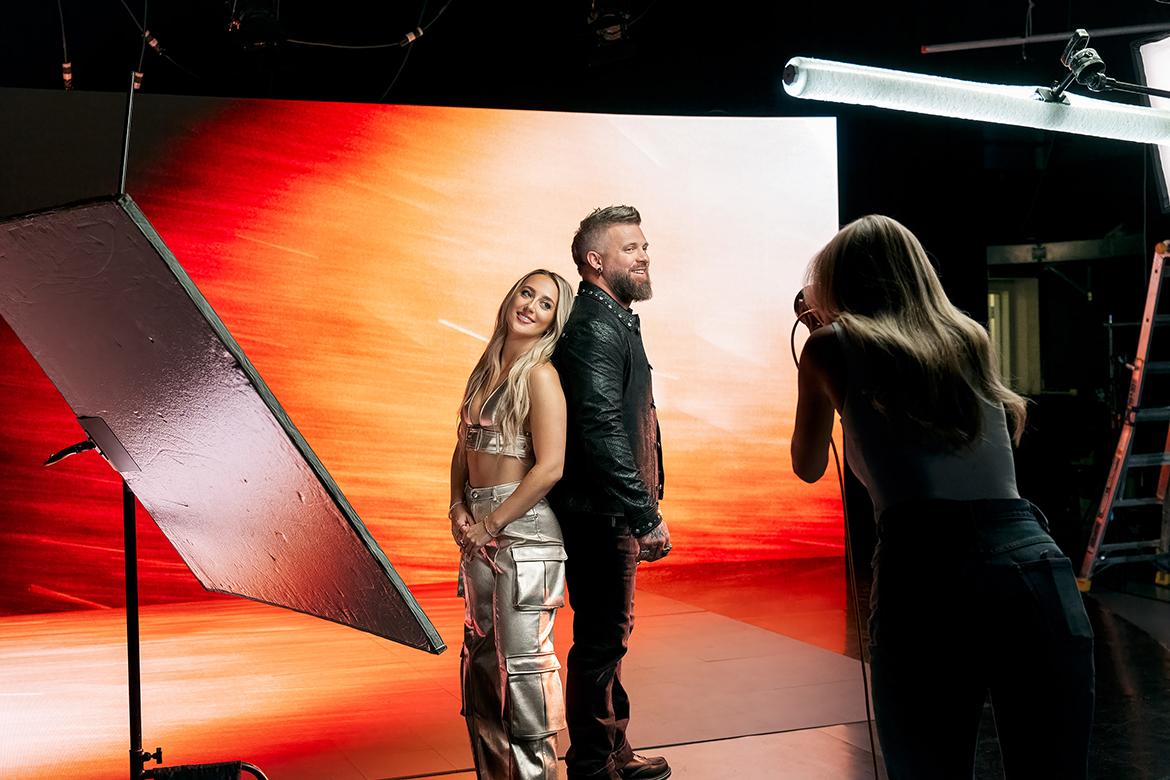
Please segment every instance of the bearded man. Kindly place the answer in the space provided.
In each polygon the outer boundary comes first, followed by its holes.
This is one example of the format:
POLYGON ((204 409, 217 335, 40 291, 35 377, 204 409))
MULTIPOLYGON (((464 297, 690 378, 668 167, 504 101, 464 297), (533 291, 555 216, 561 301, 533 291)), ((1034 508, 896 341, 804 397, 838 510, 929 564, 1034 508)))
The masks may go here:
POLYGON ((663 780, 672 772, 664 758, 636 756, 626 738, 630 702, 621 682, 621 664, 633 626, 636 563, 657 560, 670 553, 670 534, 658 508, 663 482, 660 436, 651 383, 651 367, 645 355, 638 316, 629 309, 633 302, 651 299, 648 247, 636 208, 613 206, 596 210, 581 222, 572 242, 572 255, 582 279, 572 312, 553 357, 567 398, 568 420, 564 476, 548 495, 564 532, 570 606, 574 609, 573 643, 566 666, 566 709, 571 746, 565 758, 569 780, 663 780))

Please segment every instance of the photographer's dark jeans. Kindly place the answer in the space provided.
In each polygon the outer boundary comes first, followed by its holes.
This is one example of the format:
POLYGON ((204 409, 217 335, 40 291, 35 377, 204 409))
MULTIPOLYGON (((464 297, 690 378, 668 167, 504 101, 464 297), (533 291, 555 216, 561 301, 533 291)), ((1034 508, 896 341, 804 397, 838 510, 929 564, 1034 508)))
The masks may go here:
POLYGON ((574 780, 619 780, 618 769, 632 759, 634 753, 624 734, 629 720, 629 701, 621 682, 621 662, 626 652, 634 620, 634 589, 638 543, 624 523, 615 523, 611 516, 576 513, 563 510, 559 513, 567 554, 566 569, 569 603, 574 612, 573 643, 566 661, 566 713, 571 744, 566 755, 567 775, 574 780))
POLYGON ((1094 698, 1093 636, 1070 564, 1038 522, 1025 500, 946 501, 928 500, 895 506, 880 514, 871 603, 870 648, 875 719, 890 780, 972 779, 979 723, 985 698, 990 693, 1007 778, 1078 780, 1085 778, 1094 698))

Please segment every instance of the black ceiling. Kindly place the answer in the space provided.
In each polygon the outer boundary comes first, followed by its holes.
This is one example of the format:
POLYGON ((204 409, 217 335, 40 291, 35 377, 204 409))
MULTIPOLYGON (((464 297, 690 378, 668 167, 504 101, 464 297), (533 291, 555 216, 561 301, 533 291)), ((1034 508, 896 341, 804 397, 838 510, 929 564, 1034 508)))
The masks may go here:
MULTIPOLYGON (((937 243, 959 236, 972 245, 1098 237, 1120 226, 1127 233, 1160 226, 1142 146, 792 99, 779 90, 779 74, 789 57, 803 55, 1000 83, 1047 84, 1061 76, 1061 42, 924 56, 922 45, 1024 35, 1030 9, 1034 34, 1170 22, 1170 6, 1151 0, 1001 0, 993 2, 790 2, 609 0, 609 6, 629 11, 630 55, 597 65, 600 50, 586 24, 591 0, 349 2, 297 0, 59 0, 42 0, 6 8, 0 42, 0 86, 61 89, 62 21, 76 90, 124 91, 142 53, 141 21, 165 48, 165 58, 148 49, 143 60, 144 92, 583 111, 752 116, 835 115, 839 120, 842 220, 870 211, 891 212, 937 243), (355 45, 390 44, 421 24, 427 32, 408 47, 356 50, 303 45, 294 41, 355 45), (229 32, 233 10, 245 19, 241 31, 229 32)), ((1093 38, 1113 77, 1133 81, 1132 36, 1093 38)))
MULTIPOLYGON (((630 13, 633 54, 612 63, 589 66, 598 51, 586 24, 592 0, 519 0, 507 3, 478 0, 372 2, 368 0, 183 0, 39 0, 6 8, 0 52, 0 82, 5 86, 59 88, 63 29, 77 89, 120 91, 141 57, 143 21, 164 47, 166 58, 146 51, 144 90, 153 92, 299 99, 692 114, 718 110, 736 114, 786 115, 794 108, 776 93, 776 79, 786 59, 797 54, 987 80, 1024 83, 1047 82, 1060 75, 1060 44, 1037 44, 962 53, 922 55, 921 45, 1024 35, 1030 9, 1035 34, 1170 21, 1170 7, 1152 0, 1014 0, 966 4, 935 2, 777 2, 645 0, 607 0, 630 13), (392 43, 422 24, 428 32, 408 47, 350 50, 289 43, 299 41, 357 46, 392 43), (409 56, 394 87, 385 94, 408 52, 409 56), (245 29, 229 31, 234 13, 245 29), (267 47, 245 48, 261 40, 267 47)), ((1132 76, 1126 38, 1099 38, 1092 42, 1105 56, 1112 76, 1132 76)))

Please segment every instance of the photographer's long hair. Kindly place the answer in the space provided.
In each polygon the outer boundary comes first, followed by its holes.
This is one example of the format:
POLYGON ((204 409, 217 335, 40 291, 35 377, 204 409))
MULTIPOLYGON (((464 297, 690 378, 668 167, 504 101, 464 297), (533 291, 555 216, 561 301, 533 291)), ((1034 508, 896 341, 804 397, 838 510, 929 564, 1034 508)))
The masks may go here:
POLYGON ((1026 400, 1003 384, 993 346, 985 329, 950 303, 920 242, 907 228, 889 217, 869 214, 845 226, 813 259, 807 273, 807 281, 817 292, 819 310, 824 321, 840 323, 846 336, 862 348, 873 371, 872 403, 875 409, 899 428, 910 431, 917 439, 964 449, 978 443, 982 422, 981 396, 994 403, 1002 403, 1012 421, 1014 442, 1019 443, 1026 416, 1026 400))
MULTIPOLYGON (((531 349, 518 357, 510 370, 500 405, 501 415, 497 422, 505 441, 511 441, 521 434, 530 409, 528 379, 534 368, 550 361, 556 344, 562 333, 572 308, 574 293, 570 283, 557 273, 543 269, 537 269, 520 277, 510 289, 499 307, 492 337, 468 379, 460 409, 467 408, 478 393, 497 384, 502 370, 501 358, 507 334, 507 308, 524 282, 534 275, 542 275, 551 279, 558 287, 558 300, 553 324, 531 349)), ((459 434, 461 438, 467 432, 461 413, 459 419, 459 434)))

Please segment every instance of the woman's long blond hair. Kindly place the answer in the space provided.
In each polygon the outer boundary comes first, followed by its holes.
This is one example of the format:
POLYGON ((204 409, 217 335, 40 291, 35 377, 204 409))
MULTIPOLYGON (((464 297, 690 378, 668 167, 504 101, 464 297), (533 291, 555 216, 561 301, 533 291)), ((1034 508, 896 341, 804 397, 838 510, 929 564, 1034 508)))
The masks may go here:
POLYGON ((486 392, 498 384, 502 371, 502 355, 507 333, 508 307, 519 290, 531 276, 540 275, 550 278, 558 287, 558 300, 552 325, 535 344, 532 348, 517 357, 505 381, 506 385, 499 407, 500 413, 495 425, 501 430, 504 441, 511 441, 524 433, 524 424, 530 411, 529 376, 534 368, 550 361, 556 344, 562 333, 572 308, 574 293, 570 284, 559 274, 543 269, 537 269, 521 277, 511 288, 500 305, 491 339, 468 379, 459 416, 459 433, 461 437, 466 433, 466 425, 463 420, 463 409, 469 409, 473 399, 481 392, 486 392))
POLYGON ((987 331, 950 302, 920 242, 907 228, 889 217, 869 214, 845 226, 811 261, 806 280, 814 288, 823 321, 836 321, 867 356, 874 382, 871 401, 875 409, 894 424, 910 431, 917 440, 947 444, 959 450, 975 445, 980 437, 982 419, 980 396, 1002 404, 1013 422, 1013 441, 1020 443, 1026 415, 1026 400, 1004 385, 987 331))

